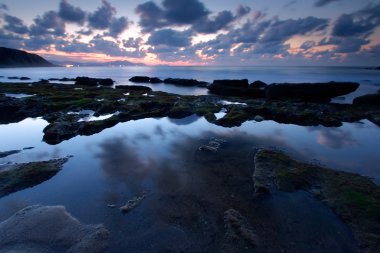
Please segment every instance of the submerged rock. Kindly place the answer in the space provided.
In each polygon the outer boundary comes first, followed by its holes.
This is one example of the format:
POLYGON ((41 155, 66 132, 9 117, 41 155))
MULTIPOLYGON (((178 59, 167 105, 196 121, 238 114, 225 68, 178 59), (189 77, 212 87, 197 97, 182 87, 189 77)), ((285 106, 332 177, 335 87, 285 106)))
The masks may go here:
POLYGON ((1 168, 0 173, 0 197, 37 185, 51 178, 55 175, 61 170, 63 166, 68 160, 68 158, 62 158, 60 159, 55 159, 47 161, 16 164, 6 165, 1 168))
POLYGON ((266 97, 269 99, 277 99, 292 98, 305 100, 320 101, 320 100, 325 101, 335 97, 342 96, 354 92, 359 87, 359 83, 343 82, 330 82, 328 83, 291 83, 273 84, 269 85, 266 89, 266 97))
POLYGON ((41 206, 37 205, 27 207, 18 212, 8 219, 0 223, 0 253, 20 252, 37 253, 45 252, 54 253, 103 253, 107 247, 110 235, 107 229, 102 225, 86 225, 82 224, 76 219, 69 214, 63 206, 41 206))
POLYGON ((217 153, 221 147, 222 145, 222 144, 226 143, 226 140, 216 138, 212 138, 206 145, 202 145, 198 150, 200 151, 204 151, 213 153, 217 153))
POLYGON ((144 193, 142 196, 136 197, 132 199, 128 200, 126 204, 120 207, 120 211, 124 213, 126 213, 130 211, 136 207, 138 205, 146 198, 146 194, 144 193))
POLYGON ((370 94, 358 97, 353 100, 353 104, 356 105, 376 106, 380 106, 380 93, 376 93, 378 94, 370 94))
POLYGON ((150 80, 150 83, 155 84, 164 82, 162 80, 156 77, 152 77, 154 78, 150 78, 149 82, 150 80))

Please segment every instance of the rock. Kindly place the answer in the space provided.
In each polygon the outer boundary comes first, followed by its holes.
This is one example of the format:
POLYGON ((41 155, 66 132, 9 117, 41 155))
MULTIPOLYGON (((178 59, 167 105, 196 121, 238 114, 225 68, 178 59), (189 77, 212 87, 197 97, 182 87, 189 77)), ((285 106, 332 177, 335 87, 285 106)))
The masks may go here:
POLYGON ((110 235, 108 230, 102 225, 86 225, 82 224, 76 219, 69 214, 63 206, 44 206, 36 205, 27 207, 18 212, 0 224, 0 252, 14 253, 19 252, 38 253, 42 252, 57 253, 101 253, 105 251, 108 245, 110 235))
POLYGON ((18 77, 14 76, 10 77, 7 78, 10 80, 15 80, 20 79, 18 77))
POLYGON ((150 81, 150 77, 146 76, 135 76, 131 78, 130 77, 129 81, 137 83, 149 83, 150 81))
POLYGON ((359 83, 341 82, 330 82, 328 83, 291 83, 273 84, 269 85, 266 89, 266 97, 269 99, 277 99, 292 98, 305 100, 312 101, 324 101, 329 100, 332 98, 345 95, 355 91, 359 87, 359 83))
POLYGON ((240 244, 238 248, 243 248, 240 246, 256 246, 258 240, 256 235, 253 231, 251 227, 248 223, 246 218, 241 215, 237 210, 233 209, 228 209, 224 214, 224 221, 226 232, 225 239, 228 244, 233 243, 232 247, 236 248, 236 244, 240 244))
POLYGON ((209 89, 210 93, 225 96, 237 96, 242 97, 261 98, 265 97, 265 91, 254 87, 252 87, 248 84, 248 80, 246 79, 242 79, 244 80, 215 80, 212 84, 207 87, 209 89))
POLYGON ((380 65, 379 67, 375 67, 375 70, 380 70, 380 65))
POLYGON ((380 93, 376 93, 378 94, 370 94, 358 97, 353 100, 353 104, 355 105, 359 105, 376 106, 380 106, 380 93))
POLYGON ((51 178, 59 172, 62 168, 64 163, 68 162, 68 158, 62 158, 60 159, 55 159, 47 161, 24 163, 18 164, 6 165, 0 172, 0 197, 37 185, 51 178))
POLYGON ((148 87, 144 86, 127 85, 118 85, 114 87, 117 89, 119 89, 131 91, 141 91, 148 92, 152 91, 152 89, 148 87))
POLYGON ((266 83, 259 80, 257 80, 250 84, 250 87, 253 88, 257 89, 266 88, 267 86, 267 84, 266 83))
POLYGON ((150 83, 155 84, 164 82, 162 80, 156 77, 152 77, 154 78, 150 78, 149 82, 150 80, 150 83))
POLYGON ((207 82, 199 81, 194 79, 190 79, 172 78, 168 78, 164 80, 165 85, 166 84, 172 84, 180 86, 190 86, 188 87, 195 86, 204 86, 208 84, 207 82))
POLYGON ((0 152, 0 158, 3 158, 11 155, 16 154, 22 151, 20 150, 12 150, 10 151, 0 152))
POLYGON ((205 145, 203 145, 197 150, 201 151, 205 151, 213 153, 217 153, 220 148, 222 145, 223 144, 227 142, 223 139, 213 138, 205 145))
POLYGON ((39 84, 49 84, 49 80, 44 79, 40 79, 40 81, 36 83, 39 84))
POLYGON ((109 78, 104 79, 96 78, 82 77, 78 77, 75 79, 75 83, 76 85, 93 86, 99 86, 97 85, 106 86, 111 86, 115 83, 114 82, 113 80, 109 78))
POLYGON ((145 199, 146 198, 146 194, 144 193, 142 196, 136 197, 130 200, 128 200, 126 204, 120 207, 120 211, 124 213, 126 213, 130 211, 135 208, 135 207, 141 203, 141 201, 145 199))
POLYGON ((21 77, 18 79, 23 80, 31 80, 31 78, 27 77, 21 77))
POLYGON ((261 122, 265 120, 262 116, 258 115, 257 114, 254 118, 255 121, 257 122, 261 122))

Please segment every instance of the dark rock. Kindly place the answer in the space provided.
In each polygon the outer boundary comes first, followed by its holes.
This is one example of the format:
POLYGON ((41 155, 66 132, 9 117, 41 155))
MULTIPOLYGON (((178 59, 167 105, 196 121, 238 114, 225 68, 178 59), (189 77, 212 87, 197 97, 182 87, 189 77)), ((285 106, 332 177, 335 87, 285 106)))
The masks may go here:
POLYGON ((157 83, 161 83, 164 82, 160 79, 156 77, 152 77, 154 78, 150 78, 150 83, 157 84, 157 83))
POLYGON ((375 70, 380 70, 380 65, 379 67, 375 67, 375 70))
POLYGON ((266 89, 266 97, 270 99, 275 99, 292 98, 305 100, 316 101, 325 101, 335 97, 345 95, 355 91, 359 87, 359 83, 341 82, 331 82, 327 83, 301 83, 297 84, 293 83, 273 84, 269 85, 266 89))
POLYGON ((31 78, 27 77, 20 77, 20 80, 31 80, 31 78))
POLYGON ((86 225, 82 224, 75 218, 70 215, 63 206, 44 206, 36 205, 27 207, 18 212, 0 224, 0 244, 1 252, 22 252, 37 253, 41 252, 60 253, 67 253, 71 252, 82 253, 104 253, 108 245, 110 235, 108 230, 102 225, 86 225))
POLYGON ((78 77, 75 79, 75 83, 76 85, 93 86, 99 86, 97 85, 106 86, 111 86, 115 83, 114 82, 113 80, 109 78, 104 79, 96 78, 82 77, 78 77))
POLYGON ((130 77, 129 81, 137 83, 148 83, 150 82, 150 78, 147 76, 135 76, 131 78, 130 77))
POLYGON ((250 85, 251 88, 257 88, 255 89, 266 88, 267 86, 267 84, 266 83, 259 80, 255 81, 252 83, 250 85))
POLYGON ((243 79, 241 80, 214 80, 212 85, 217 86, 227 87, 240 88, 248 88, 249 84, 247 79, 243 79))
POLYGON ((210 93, 225 96, 237 96, 242 97, 261 98, 265 97, 265 90, 260 89, 253 87, 249 86, 247 78, 242 80, 215 80, 212 84, 207 87, 209 89, 210 93))
POLYGON ((20 150, 12 150, 10 151, 0 152, 0 158, 3 158, 11 155, 16 154, 22 151, 20 150))
POLYGON ((8 77, 9 80, 18 80, 19 78, 15 76, 11 76, 13 77, 8 77))
POLYGON ((190 87, 195 86, 204 86, 208 84, 207 82, 199 81, 194 79, 190 79, 172 78, 168 78, 164 80, 165 85, 166 84, 171 84, 181 86, 186 86, 190 87))
POLYGON ((49 84, 49 80, 44 79, 40 79, 40 81, 36 83, 43 84, 49 84))
POLYGON ((380 106, 380 93, 376 93, 378 94, 370 94, 358 97, 353 100, 353 104, 356 105, 361 105, 376 106, 380 106))
POLYGON ((143 86, 127 85, 118 85, 114 87, 117 89, 119 89, 131 91, 144 91, 149 92, 153 90, 149 87, 143 86))

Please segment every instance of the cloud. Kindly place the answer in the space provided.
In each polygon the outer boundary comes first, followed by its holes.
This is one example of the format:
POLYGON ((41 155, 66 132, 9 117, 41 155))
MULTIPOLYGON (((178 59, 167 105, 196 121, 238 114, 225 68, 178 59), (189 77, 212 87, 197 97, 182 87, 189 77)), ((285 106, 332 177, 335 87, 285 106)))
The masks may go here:
POLYGON ((5 4, 0 4, 0 10, 8 10, 8 6, 5 4))
POLYGON ((239 5, 237 8, 236 12, 238 17, 241 17, 246 15, 250 13, 251 12, 251 8, 248 6, 239 5))
POLYGON ((127 29, 129 25, 127 18, 123 17, 119 18, 113 18, 109 28, 109 35, 113 37, 117 37, 127 29))
POLYGON ((149 1, 139 5, 136 8, 134 12, 140 16, 139 24, 142 28, 143 32, 148 32, 154 30, 154 29, 163 27, 166 25, 166 21, 164 18, 164 11, 153 2, 149 1))
POLYGON ((26 26, 22 20, 16 17, 5 14, 4 18, 6 25, 3 27, 7 30, 14 33, 21 34, 27 34, 29 31, 28 27, 26 26))
POLYGON ((314 5, 314 6, 318 7, 322 7, 329 4, 333 2, 339 1, 341 0, 317 0, 314 5))
POLYGON ((34 24, 32 25, 30 30, 31 30, 30 34, 35 36, 51 34, 59 36, 63 36, 65 33, 65 24, 61 18, 59 16, 57 12, 53 11, 50 11, 45 13, 44 14, 41 18, 41 16, 37 16, 34 20, 34 24))
POLYGON ((358 11, 351 14, 344 14, 339 17, 336 21, 333 28, 332 35, 337 36, 345 37, 356 36, 362 36, 367 37, 373 33, 374 29, 380 25, 380 4, 374 6, 370 5, 363 9, 358 11))
POLYGON ((314 41, 306 41, 299 47, 304 50, 308 50, 316 46, 316 42, 314 41))
POLYGON ((283 41, 288 39, 295 35, 303 35, 322 30, 326 28, 328 24, 328 19, 323 19, 310 16, 309 17, 296 19, 289 19, 282 21, 276 21, 272 23, 268 30, 267 30, 263 36, 262 41, 268 42, 275 41, 283 41))
POLYGON ((197 0, 164 0, 163 5, 165 9, 165 16, 169 23, 174 24, 191 24, 197 20, 201 18, 206 17, 209 13, 204 4, 197 0))
POLYGON ((338 46, 335 51, 337 53, 354 53, 360 51, 360 50, 362 46, 367 44, 371 41, 359 38, 345 38, 338 46))
POLYGON ((235 19, 234 15, 229 11, 222 11, 217 14, 212 20, 206 17, 197 21, 195 25, 193 27, 194 30, 200 33, 204 33, 206 34, 210 33, 214 33, 225 27, 235 19))
POLYGON ((178 31, 171 29, 163 29, 158 31, 152 32, 149 38, 147 43, 153 46, 162 45, 164 45, 174 47, 185 47, 190 45, 191 43, 191 36, 192 34, 190 30, 182 31, 178 31))
POLYGON ((85 11, 84 11, 78 7, 75 7, 70 4, 69 4, 67 0, 63 0, 60 2, 59 11, 59 16, 64 20, 68 22, 76 23, 82 25, 84 24, 85 19, 86 15, 85 11))
POLYGON ((110 5, 110 3, 105 0, 102 0, 102 6, 97 9, 94 13, 90 13, 88 19, 90 27, 101 30, 105 30, 109 28, 112 22, 113 17, 116 13, 116 9, 110 5))

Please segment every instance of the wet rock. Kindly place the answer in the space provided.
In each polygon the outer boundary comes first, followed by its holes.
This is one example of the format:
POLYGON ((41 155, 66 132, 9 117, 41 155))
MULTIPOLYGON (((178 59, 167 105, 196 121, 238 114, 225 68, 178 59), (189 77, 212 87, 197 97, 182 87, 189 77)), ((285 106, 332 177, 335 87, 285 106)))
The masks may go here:
POLYGON ((0 158, 3 158, 11 155, 16 154, 22 151, 20 150, 10 150, 12 151, 8 151, 0 152, 0 158))
POLYGON ((49 80, 43 79, 41 79, 37 82, 35 83, 39 84, 49 84, 49 80))
POLYGON ((10 80, 18 80, 19 78, 15 76, 12 76, 7 78, 10 80))
POLYGON ((223 246, 224 251, 229 250, 235 251, 239 249, 241 250, 253 247, 257 245, 258 240, 257 236, 247 221, 247 219, 240 214, 240 212, 234 209, 228 209, 224 214, 224 222, 226 231, 225 236, 225 243, 223 246))
POLYGON ((261 122, 265 120, 262 116, 258 115, 256 115, 253 120, 255 120, 257 122, 261 122))
POLYGON ((97 85, 106 86, 111 86, 115 83, 114 82, 112 79, 108 78, 103 79, 99 78, 80 77, 79 78, 78 76, 75 80, 75 84, 77 85, 90 86, 99 86, 97 85))
POLYGON ((251 88, 260 89, 266 88, 267 86, 267 84, 266 83, 259 80, 258 80, 256 81, 255 81, 252 83, 250 85, 251 88))
POLYGON ((165 85, 166 84, 171 84, 181 86, 189 86, 187 87, 196 86, 201 86, 203 87, 207 85, 209 83, 201 81, 199 81, 194 79, 190 79, 172 78, 168 78, 164 80, 165 85))
POLYGON ((130 77, 129 81, 137 83, 149 83, 150 81, 150 77, 146 76, 135 76, 131 78, 130 77))
POLYGON ((217 153, 223 144, 226 143, 226 140, 216 138, 212 138, 206 145, 203 145, 197 149, 200 151, 204 151, 213 153, 217 153))
POLYGON ((374 106, 380 106, 380 93, 376 93, 378 94, 371 94, 358 97, 353 100, 353 104, 356 105, 374 106))
POLYGON ((156 77, 152 77, 154 78, 150 78, 149 82, 153 84, 161 83, 164 82, 160 79, 156 77))
POLYGON ((5 165, 0 171, 0 197, 37 185, 49 179, 55 175, 61 170, 63 166, 68 160, 68 158, 62 158, 60 159, 55 159, 47 161, 26 163, 18 164, 5 165))
POLYGON ((76 78, 69 78, 66 77, 62 78, 51 78, 47 80, 52 81, 56 81, 71 82, 75 82, 76 80, 76 78))
POLYGON ((27 77, 20 77, 19 80, 31 80, 31 78, 27 77))
POLYGON ((269 99, 282 99, 286 98, 299 99, 313 101, 328 101, 332 98, 345 95, 355 91, 359 87, 359 83, 341 82, 331 82, 327 83, 293 83, 273 84, 269 85, 266 89, 266 97, 269 99))
POLYGON ((4 253, 17 252, 40 253, 40 252, 59 253, 101 253, 106 250, 110 236, 108 230, 102 225, 86 225, 82 224, 76 219, 69 214, 63 206, 41 206, 37 205, 27 207, 18 212, 8 219, 0 223, 0 252, 4 253))
POLYGON ((208 86, 210 93, 225 96, 236 96, 243 97, 260 98, 265 97, 265 91, 257 88, 253 86, 253 87, 250 86, 247 79, 242 79, 244 80, 215 80, 212 84, 208 86))
POLYGON ((120 211, 124 213, 126 213, 130 211, 139 205, 146 197, 146 193, 145 192, 142 196, 131 198, 133 199, 128 200, 126 204, 120 207, 120 211))

